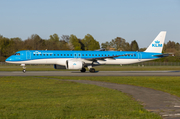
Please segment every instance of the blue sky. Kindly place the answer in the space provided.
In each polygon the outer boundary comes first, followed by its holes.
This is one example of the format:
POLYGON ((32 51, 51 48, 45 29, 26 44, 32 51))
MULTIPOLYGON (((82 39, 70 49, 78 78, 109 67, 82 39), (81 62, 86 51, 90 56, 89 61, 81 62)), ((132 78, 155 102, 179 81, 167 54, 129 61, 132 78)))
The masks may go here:
POLYGON ((158 34, 161 31, 167 31, 166 42, 170 40, 180 43, 180 0, 0 0, 0 34, 6 37, 10 38, 15 37, 20 37, 23 41, 29 37, 33 34, 37 34, 44 39, 48 39, 50 35, 56 33, 60 36, 73 34, 82 39, 87 34, 91 34, 95 39, 101 43, 112 40, 117 37, 123 37, 128 43, 136 39, 140 47, 148 47, 149 45, 158 34))

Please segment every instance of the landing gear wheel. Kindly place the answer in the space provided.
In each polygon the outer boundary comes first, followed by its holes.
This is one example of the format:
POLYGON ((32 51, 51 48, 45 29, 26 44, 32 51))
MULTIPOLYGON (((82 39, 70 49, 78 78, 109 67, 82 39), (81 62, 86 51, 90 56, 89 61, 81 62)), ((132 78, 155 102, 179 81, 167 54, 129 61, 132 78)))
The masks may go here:
POLYGON ((86 70, 87 69, 83 68, 79 71, 84 72, 86 72, 86 70))
POLYGON ((26 71, 25 69, 22 70, 24 74, 26 71))
POLYGON ((94 68, 90 68, 89 72, 90 71, 92 73, 96 72, 95 71, 95 69, 94 68))

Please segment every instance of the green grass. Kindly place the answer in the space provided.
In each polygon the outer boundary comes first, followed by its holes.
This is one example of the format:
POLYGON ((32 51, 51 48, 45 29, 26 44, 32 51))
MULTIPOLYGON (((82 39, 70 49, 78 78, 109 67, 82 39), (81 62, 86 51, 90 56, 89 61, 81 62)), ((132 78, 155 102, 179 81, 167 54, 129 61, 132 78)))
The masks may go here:
MULTIPOLYGON (((96 70, 103 71, 149 71, 166 70, 180 70, 180 66, 143 66, 145 67, 139 66, 140 67, 136 66, 127 66, 111 65, 101 65, 103 66, 99 66, 95 67, 96 70)), ((58 70, 54 69, 53 65, 47 65, 49 66, 43 65, 37 65, 33 66, 27 65, 27 69, 25 70, 32 71, 69 71, 71 70, 62 69, 58 70)), ((0 66, 0 71, 22 71, 22 67, 19 65, 4 65, 0 66)))
MULTIPOLYGON (((130 97, 125 94, 115 90, 105 88, 92 85, 82 84, 57 80, 31 77, 0 77, 0 119, 5 119, 3 118, 12 119, 18 119, 25 118, 30 119, 34 118, 39 119, 67 119, 71 118, 74 119, 85 119, 89 118, 90 119, 94 118, 98 119, 102 118, 103 119, 158 119, 162 118, 159 115, 146 111, 139 103, 135 101, 130 97)), ((94 79, 98 80, 98 76, 94 79)), ((69 79, 71 77, 65 77, 69 79)))
POLYGON ((132 85, 145 87, 152 88, 154 89, 163 91, 180 97, 180 78, 179 76, 175 77, 171 76, 139 76, 132 76, 134 77, 128 76, 124 76, 118 77, 114 76, 107 77, 109 76, 101 77, 65 77, 53 76, 49 76, 49 77, 61 79, 67 79, 84 80, 102 81, 108 82, 122 84, 127 84, 132 85))

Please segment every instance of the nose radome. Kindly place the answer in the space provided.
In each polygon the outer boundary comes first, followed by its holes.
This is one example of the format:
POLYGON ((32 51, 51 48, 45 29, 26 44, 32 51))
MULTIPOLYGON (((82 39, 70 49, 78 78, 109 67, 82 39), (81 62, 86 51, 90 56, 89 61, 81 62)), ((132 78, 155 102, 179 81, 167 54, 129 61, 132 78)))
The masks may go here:
POLYGON ((7 62, 13 60, 11 59, 13 58, 9 57, 4 61, 7 62))

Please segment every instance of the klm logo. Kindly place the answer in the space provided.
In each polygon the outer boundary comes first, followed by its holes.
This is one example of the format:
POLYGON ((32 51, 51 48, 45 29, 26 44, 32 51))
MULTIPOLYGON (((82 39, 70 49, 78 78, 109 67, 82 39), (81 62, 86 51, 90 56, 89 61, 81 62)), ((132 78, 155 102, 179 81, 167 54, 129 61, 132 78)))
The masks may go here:
POLYGON ((75 63, 72 65, 76 65, 76 63, 75 63))
POLYGON ((154 44, 152 44, 152 47, 162 47, 162 44, 159 43, 161 42, 157 40, 157 42, 156 40, 154 44))
POLYGON ((40 54, 42 53, 38 51, 34 51, 36 52, 33 52, 33 54, 40 54))

